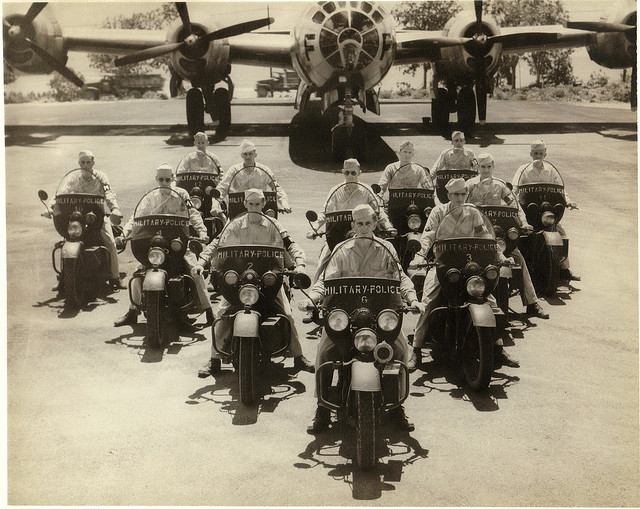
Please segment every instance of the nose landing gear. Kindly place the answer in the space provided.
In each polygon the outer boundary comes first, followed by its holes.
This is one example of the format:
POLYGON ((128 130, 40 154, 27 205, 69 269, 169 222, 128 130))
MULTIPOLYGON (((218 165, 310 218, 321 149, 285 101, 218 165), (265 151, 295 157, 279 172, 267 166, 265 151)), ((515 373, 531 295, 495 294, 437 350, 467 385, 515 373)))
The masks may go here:
POLYGON ((216 137, 223 140, 228 135, 231 125, 231 112, 230 103, 233 91, 233 86, 229 82, 229 89, 223 88, 219 88, 214 91, 213 88, 206 88, 202 89, 194 86, 187 92, 186 101, 186 108, 187 122, 190 135, 192 136, 199 132, 204 132, 205 128, 204 116, 205 111, 209 113, 213 123, 216 128, 216 137))

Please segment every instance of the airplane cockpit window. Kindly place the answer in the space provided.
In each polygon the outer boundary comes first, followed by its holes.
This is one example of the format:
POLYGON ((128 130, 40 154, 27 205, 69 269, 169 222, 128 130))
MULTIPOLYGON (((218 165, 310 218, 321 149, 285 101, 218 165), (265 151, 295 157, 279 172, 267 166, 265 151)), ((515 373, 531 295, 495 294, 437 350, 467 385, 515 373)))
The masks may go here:
POLYGON ((362 2, 361 7, 361 8, 364 13, 368 13, 372 10, 372 6, 370 3, 366 2, 362 2))
POLYGON ((331 13, 335 11, 336 9, 336 7, 334 3, 332 2, 328 2, 323 5, 323 9, 328 13, 331 13))
POLYGON ((358 12, 353 12, 352 16, 352 20, 351 27, 357 30, 362 33, 363 33, 375 27, 370 18, 358 12))
POLYGON ((320 11, 319 11, 315 13, 312 19, 312 21, 318 24, 320 24, 324 21, 325 17, 324 13, 323 13, 320 11))
POLYGON ((338 4, 339 7, 342 8, 346 7, 347 2, 345 1, 339 1, 338 4))
POLYGON ((381 23, 383 20, 384 19, 380 12, 376 10, 372 15, 373 18, 376 23, 381 23))
POLYGON ((348 18, 346 12, 338 12, 329 19, 325 24, 325 28, 340 33, 344 28, 348 27, 348 18))

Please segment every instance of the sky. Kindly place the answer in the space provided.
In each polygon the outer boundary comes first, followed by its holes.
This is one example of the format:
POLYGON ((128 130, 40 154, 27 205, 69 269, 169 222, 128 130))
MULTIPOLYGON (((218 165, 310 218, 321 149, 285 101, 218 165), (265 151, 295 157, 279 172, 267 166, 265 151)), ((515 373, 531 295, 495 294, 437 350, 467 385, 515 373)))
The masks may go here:
MULTIPOLYGON (((47 7, 59 22, 64 33, 64 27, 99 27, 106 18, 121 14, 127 16, 137 12, 155 9, 160 6, 161 2, 120 2, 86 1, 84 2, 51 2, 47 7)), ((232 3, 216 2, 215 13, 215 20, 222 24, 232 24, 251 19, 266 17, 268 8, 269 15, 275 19, 272 29, 289 30, 304 9, 305 2, 255 2, 237 1, 232 3)), ((231 75, 236 87, 236 96, 255 97, 255 81, 269 77, 269 68, 250 67, 235 65, 231 75)), ((601 0, 565 0, 564 4, 569 13, 570 19, 597 20, 612 3, 601 0)), ((615 79, 619 78, 621 71, 605 69, 592 62, 584 48, 578 48, 573 52, 573 65, 576 78, 587 81, 591 73, 599 71, 615 79)), ((42 91, 47 90, 50 76, 24 76, 15 83, 8 86, 5 90, 42 91)), ((88 59, 85 53, 70 52, 68 65, 82 74, 89 81, 97 81, 100 77, 99 73, 88 65, 88 59)), ((401 69, 394 67, 383 81, 382 89, 394 89, 397 82, 406 81, 413 86, 419 86, 421 82, 420 75, 413 78, 402 73, 401 69)), ((208 19, 212 17, 211 2, 188 3, 191 19, 197 19, 201 16, 208 19)), ((15 12, 26 12, 30 4, 26 2, 10 2, 3 2, 3 15, 15 12)), ((521 82, 517 86, 523 86, 534 81, 534 77, 530 75, 528 66, 524 63, 518 73, 521 82)), ((388 13, 398 2, 383 2, 388 13)), ((473 10, 473 1, 462 1, 465 9, 473 10)))

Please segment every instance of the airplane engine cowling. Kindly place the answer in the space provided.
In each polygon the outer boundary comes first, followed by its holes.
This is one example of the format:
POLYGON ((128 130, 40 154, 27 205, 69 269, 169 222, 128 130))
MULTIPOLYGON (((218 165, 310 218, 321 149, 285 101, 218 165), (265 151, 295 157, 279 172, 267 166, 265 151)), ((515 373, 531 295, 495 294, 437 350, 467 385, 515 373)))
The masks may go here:
MULTIPOLYGON (((474 59, 485 58, 487 74, 490 74, 496 67, 502 51, 502 45, 498 43, 487 43, 480 45, 472 44, 441 48, 442 62, 447 64, 439 66, 443 75, 460 76, 474 76, 474 59)), ((462 12, 450 19, 446 24, 443 30, 443 35, 454 38, 473 37, 476 32, 476 19, 472 12, 462 12)), ((482 31, 487 37, 497 35, 501 32, 494 18, 485 14, 482 20, 482 31)))
MULTIPOLYGON (((636 61, 636 33, 598 33, 595 37, 595 43, 587 47, 590 58, 599 65, 609 68, 614 69, 631 67, 636 61)), ((601 18, 601 21, 635 26, 637 22, 637 12, 635 8, 635 2, 629 4, 612 11, 601 18)))
POLYGON ((6 22, 3 28, 3 42, 4 60, 11 67, 26 73, 37 74, 47 74, 52 72, 52 67, 33 51, 23 38, 28 38, 57 59, 65 63, 68 59, 60 26, 53 16, 45 11, 40 16, 29 24, 19 28, 19 33, 15 32, 23 15, 13 14, 5 17, 6 22), (10 27, 14 27, 11 31, 10 27))

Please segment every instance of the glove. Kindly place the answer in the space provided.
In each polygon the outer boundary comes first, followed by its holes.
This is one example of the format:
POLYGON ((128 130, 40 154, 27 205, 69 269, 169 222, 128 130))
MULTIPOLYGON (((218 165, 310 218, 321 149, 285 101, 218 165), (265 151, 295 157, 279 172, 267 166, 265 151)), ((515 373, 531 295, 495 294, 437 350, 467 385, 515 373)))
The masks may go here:
POLYGON ((192 277, 201 276, 203 273, 204 269, 202 265, 197 264, 192 268, 190 272, 192 277))
POLYGON ((416 253, 410 263, 408 268, 412 269, 416 269, 418 264, 424 263, 425 259, 420 255, 416 253))
POLYGON ((418 300, 415 300, 410 303, 411 307, 416 309, 411 311, 414 314, 421 314, 425 313, 426 309, 426 305, 418 300))
POLYGON ((116 207, 111 210, 110 220, 113 225, 117 226, 121 224, 122 220, 122 214, 119 209, 119 208, 116 207))
POLYGON ((124 237, 120 236, 119 236, 115 238, 115 244, 117 249, 121 249, 125 247, 125 242, 124 237))
POLYGON ((282 209, 283 214, 284 213, 288 213, 286 214, 292 213, 292 209, 290 207, 286 207, 282 209))
POLYGON ((48 218, 46 219, 51 219, 52 217, 52 212, 49 210, 46 212, 41 213, 41 217, 48 218))
POLYGON ((312 240, 315 238, 315 232, 311 231, 307 231, 305 235, 307 239, 312 240))
POLYGON ((527 234, 533 232, 533 227, 527 223, 528 224, 523 224, 522 227, 523 231, 527 234))
POLYGON ((305 273, 305 266, 303 265, 298 265, 294 268, 294 272, 297 273, 305 273))
POLYGON ((387 235, 388 233, 389 237, 395 238, 396 237, 398 233, 397 229, 393 228, 391 228, 387 230, 387 235))
POLYGON ((221 206, 218 200, 214 199, 212 200, 210 212, 212 216, 216 216, 220 214, 222 210, 221 206))
POLYGON ((309 299, 305 299, 298 302, 298 309, 301 311, 306 311, 310 308, 313 308, 313 302, 309 299))
POLYGON ((577 203, 575 202, 568 202, 567 204, 567 208, 572 209, 578 209, 577 203))

